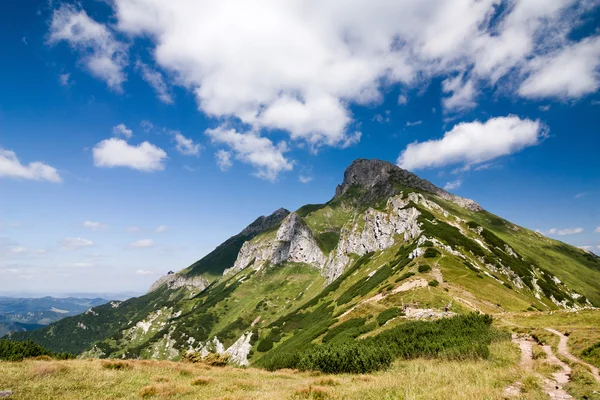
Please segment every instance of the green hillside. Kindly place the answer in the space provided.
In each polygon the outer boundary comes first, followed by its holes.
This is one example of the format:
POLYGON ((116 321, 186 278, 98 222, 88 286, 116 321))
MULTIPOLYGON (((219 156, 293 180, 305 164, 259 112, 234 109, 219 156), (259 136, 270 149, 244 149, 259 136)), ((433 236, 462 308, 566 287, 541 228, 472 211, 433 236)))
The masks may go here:
POLYGON ((401 354, 465 357, 484 357, 488 346, 499 335, 483 320, 468 318, 473 311, 491 314, 509 311, 535 311, 588 308, 600 304, 600 291, 593 283, 600 281, 600 259, 581 250, 547 238, 492 215, 471 200, 458 198, 391 164, 375 160, 358 160, 346 171, 344 180, 329 203, 303 206, 294 214, 279 210, 271 217, 263 217, 195 264, 173 276, 182 282, 178 287, 166 285, 142 297, 111 306, 94 307, 91 312, 59 321, 47 328, 13 335, 15 339, 32 339, 54 351, 66 351, 101 357, 179 359, 186 353, 228 353, 233 363, 255 365, 271 369, 287 367, 298 368, 309 364, 332 373, 319 360, 357 358, 366 360, 355 371, 374 370, 401 354), (197 274, 213 279, 203 291, 185 284, 197 274), (429 338, 426 346, 413 339, 409 347, 405 342, 416 332, 429 338), (444 338, 443 332, 460 332, 466 342, 444 338), (383 343, 393 343, 394 352, 375 351, 383 343))

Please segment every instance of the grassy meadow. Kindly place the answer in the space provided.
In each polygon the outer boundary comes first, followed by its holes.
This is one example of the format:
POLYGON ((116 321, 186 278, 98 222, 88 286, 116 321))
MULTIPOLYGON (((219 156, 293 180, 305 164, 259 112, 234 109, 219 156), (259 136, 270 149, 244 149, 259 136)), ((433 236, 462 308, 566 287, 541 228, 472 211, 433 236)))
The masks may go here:
MULTIPOLYGON (((512 343, 505 341, 490 345, 491 356, 488 360, 470 361, 441 361, 421 359, 395 362, 388 370, 367 375, 345 374, 334 375, 286 370, 271 372, 253 368, 213 367, 207 365, 164 361, 123 361, 94 359, 61 361, 32 359, 19 362, 0 362, 0 390, 13 389, 13 399, 130 399, 153 398, 194 399, 449 399, 502 399, 505 388, 520 377, 518 349, 512 343)), ((543 398, 540 390, 534 387, 523 398, 530 399, 543 398)))

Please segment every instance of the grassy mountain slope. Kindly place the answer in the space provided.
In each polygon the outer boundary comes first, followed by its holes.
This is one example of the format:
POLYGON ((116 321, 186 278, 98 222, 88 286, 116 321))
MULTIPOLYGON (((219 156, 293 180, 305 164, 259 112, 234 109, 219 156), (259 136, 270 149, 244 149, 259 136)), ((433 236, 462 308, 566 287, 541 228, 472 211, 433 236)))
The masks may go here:
MULTIPOLYGON (((430 329, 412 324, 419 320, 437 319, 479 311, 487 313, 584 307, 600 304, 600 292, 592 283, 600 281, 598 259, 565 244, 547 239, 486 212, 474 202, 456 197, 387 163, 362 161, 348 170, 335 198, 326 204, 302 206, 296 213, 296 225, 288 225, 287 211, 265 224, 263 220, 250 229, 230 239, 202 260, 182 272, 180 276, 211 275, 215 279, 200 294, 185 287, 160 289, 111 309, 92 309, 97 315, 69 318, 42 330, 13 336, 17 338, 32 338, 52 350, 80 352, 93 346, 86 354, 107 357, 178 359, 187 351, 228 351, 253 364, 271 368, 296 367, 301 354, 317 354, 333 347, 347 351, 372 351, 351 347, 356 343, 376 342, 410 329, 430 329), (235 262, 243 253, 253 259, 242 264, 235 262), (270 262, 282 254, 288 254, 282 262, 270 262), (238 266, 222 276, 222 270, 238 266)), ((474 350, 463 346, 455 350, 460 354, 474 350)))

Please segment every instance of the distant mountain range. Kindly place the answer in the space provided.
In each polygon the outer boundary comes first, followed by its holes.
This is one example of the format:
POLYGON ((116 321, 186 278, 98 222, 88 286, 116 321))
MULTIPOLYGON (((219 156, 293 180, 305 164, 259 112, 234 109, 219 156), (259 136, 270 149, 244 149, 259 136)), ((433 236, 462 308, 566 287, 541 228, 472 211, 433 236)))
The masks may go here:
POLYGON ((94 307, 107 303, 109 300, 101 298, 77 298, 73 297, 61 298, 50 297, 49 296, 38 298, 26 298, 0 297, 0 336, 3 336, 10 332, 29 331, 43 327, 66 317, 77 315, 94 307))
POLYGON ((12 339, 32 339, 54 351, 65 351, 101 357, 179 359, 188 351, 228 353, 234 363, 262 366, 277 365, 276 360, 324 343, 342 343, 373 334, 410 320, 440 318, 477 311, 490 314, 508 311, 542 311, 560 309, 578 309, 600 305, 600 257, 516 225, 490 213, 474 201, 453 195, 410 172, 384 161, 358 159, 349 166, 332 199, 325 204, 308 204, 293 212, 281 208, 268 217, 261 217, 200 260, 182 271, 168 274, 155 283, 148 294, 122 302, 111 302, 31 332, 14 332, 12 339))

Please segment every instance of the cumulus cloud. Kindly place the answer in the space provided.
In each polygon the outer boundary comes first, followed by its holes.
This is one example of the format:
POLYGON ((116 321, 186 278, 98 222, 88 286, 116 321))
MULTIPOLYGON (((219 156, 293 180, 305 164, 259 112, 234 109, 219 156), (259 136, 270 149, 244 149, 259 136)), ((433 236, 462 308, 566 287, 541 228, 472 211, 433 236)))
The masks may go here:
POLYGON ((299 180, 300 182, 305 184, 310 182, 314 179, 313 178, 312 176, 302 175, 303 174, 299 175, 299 180))
POLYGON ((228 145, 237 159, 255 166, 257 169, 256 175, 261 178, 273 181, 281 171, 288 171, 293 169, 293 162, 284 157, 284 153, 288 151, 286 143, 282 141, 275 145, 270 139, 259 136, 252 132, 242 133, 238 132, 234 129, 228 129, 224 127, 220 127, 213 129, 209 129, 205 131, 213 143, 228 145))
POLYGON ((445 185, 443 189, 446 190, 452 190, 460 188, 461 184, 462 186, 462 180, 460 179, 456 179, 458 180, 447 182, 445 185))
POLYGON ((563 236, 564 235, 568 235, 577 234, 582 232, 585 230, 582 228, 578 227, 576 228, 568 228, 562 229, 552 228, 547 231, 548 236, 549 235, 559 235, 563 236))
POLYGON ((599 226, 593 231, 596 233, 600 233, 600 226, 599 226))
POLYGON ((215 154, 216 161, 219 168, 223 171, 227 171, 233 165, 232 163, 231 156, 231 152, 224 150, 218 150, 215 154))
POLYGON ((160 170, 164 170, 164 163, 167 158, 166 152, 160 148, 151 144, 146 141, 136 146, 130 145, 124 140, 116 138, 111 138, 99 142, 93 149, 94 164, 98 167, 126 167, 146 172, 160 170))
POLYGON ((152 69, 144 63, 138 61, 136 64, 137 69, 139 70, 141 74, 143 79, 154 89, 159 100, 166 104, 173 104, 173 98, 171 93, 160 72, 152 69))
POLYGON ((42 181, 47 181, 57 183, 62 181, 61 177, 56 169, 42 162, 32 162, 27 165, 21 164, 15 152, 0 147, 0 178, 4 177, 9 178, 24 179, 42 181))
POLYGON ((70 74, 68 73, 62 73, 64 74, 59 74, 59 83, 63 86, 70 86, 72 82, 70 80, 70 74))
POLYGON ((88 221, 84 221, 83 225, 84 227, 93 231, 101 231, 106 230, 108 229, 108 225, 98 222, 88 221))
POLYGON ((65 238, 60 241, 60 245, 63 249, 72 250, 76 250, 82 248, 93 246, 93 242, 89 240, 81 238, 65 238))
POLYGON ((400 105, 406 105, 408 102, 408 97, 405 95, 401 95, 403 94, 399 95, 398 100, 397 98, 397 103, 400 105))
POLYGON ((144 131, 144 132, 149 133, 154 127, 154 126, 151 121, 146 120, 142 120, 140 123, 140 125, 144 131))
POLYGON ((148 248, 153 247, 155 246, 155 242, 153 240, 149 239, 141 239, 130 244, 129 247, 134 248, 148 248))
POLYGON ((201 148, 200 144, 196 143, 191 139, 184 136, 178 131, 172 131, 173 138, 176 143, 176 150, 183 155, 198 156, 201 148))
POLYGON ((475 100, 477 93, 473 80, 467 79, 461 74, 453 78, 448 78, 442 82, 442 86, 443 92, 451 95, 442 99, 442 103, 445 112, 455 112, 467 110, 473 108, 477 105, 475 100))
POLYGON ((518 152, 527 147, 537 145, 547 134, 545 127, 538 121, 534 121, 513 116, 492 118, 483 123, 478 121, 457 124, 440 139, 417 143, 409 144, 399 157, 397 161, 400 167, 413 170, 424 168, 438 167, 451 164, 463 163, 468 167, 486 162, 499 157, 518 152))
MULTIPOLYGON (((165 94, 169 84, 178 85, 196 96, 199 110, 210 116, 245 124, 254 137, 260 138, 263 130, 286 131, 291 141, 305 142, 312 151, 322 146, 346 147, 360 139, 351 109, 356 105, 378 105, 393 86, 400 86, 400 94, 442 80, 444 112, 452 112, 474 108, 480 93, 502 87, 501 92, 511 96, 577 98, 597 90, 600 85, 597 32, 574 41, 570 32, 598 3, 593 1, 562 0, 552 1, 514 0, 503 2, 497 0, 343 1, 300 2, 291 0, 252 2, 233 0, 217 2, 190 0, 167 2, 152 0, 112 0, 115 22, 110 29, 90 19, 85 12, 72 6, 62 6, 54 12, 50 32, 51 42, 65 40, 82 51, 83 60, 89 69, 118 88, 125 78, 123 68, 128 48, 114 38, 124 34, 132 41, 141 40, 151 53, 155 69, 141 70, 160 95, 165 94), (103 68, 92 68, 95 59, 103 68)), ((409 99, 403 94, 398 97, 398 104, 405 104, 409 99)), ((237 159, 249 162, 235 151, 237 159)))
POLYGON ((520 86, 518 91, 523 97, 538 98, 554 97, 563 98, 577 98, 597 91, 600 86, 600 36, 586 38, 577 43, 571 44, 559 49, 554 52, 536 57, 528 63, 529 76, 520 86))
POLYGON ((116 136, 122 136, 126 139, 130 139, 133 135, 133 131, 132 130, 127 128, 125 124, 122 123, 113 127, 113 134, 116 136))
POLYGON ((50 26, 49 44, 55 44, 64 40, 73 48, 80 52, 83 63, 92 75, 105 81, 110 88, 118 92, 122 91, 122 83, 127 79, 123 70, 127 64, 127 46, 115 39, 114 34, 104 25, 90 18, 85 11, 73 5, 63 4, 59 8, 54 10, 50 26))

